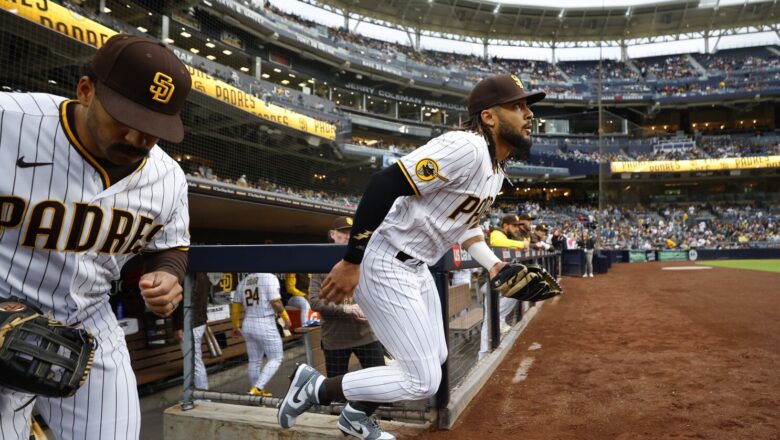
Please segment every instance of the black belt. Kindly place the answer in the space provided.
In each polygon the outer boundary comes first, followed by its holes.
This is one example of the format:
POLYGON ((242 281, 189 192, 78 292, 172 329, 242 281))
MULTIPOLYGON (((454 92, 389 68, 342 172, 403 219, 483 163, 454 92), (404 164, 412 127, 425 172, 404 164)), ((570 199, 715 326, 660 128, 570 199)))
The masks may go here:
POLYGON ((408 262, 415 265, 419 265, 423 263, 422 261, 416 258, 409 255, 402 251, 400 251, 396 254, 395 258, 404 263, 408 262))

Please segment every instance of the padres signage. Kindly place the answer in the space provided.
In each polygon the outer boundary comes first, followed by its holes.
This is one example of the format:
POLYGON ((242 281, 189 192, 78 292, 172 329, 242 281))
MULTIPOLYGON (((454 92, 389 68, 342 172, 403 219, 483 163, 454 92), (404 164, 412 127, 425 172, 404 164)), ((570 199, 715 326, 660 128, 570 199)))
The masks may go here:
MULTIPOLYGON (((257 99, 252 95, 218 80, 199 70, 186 66, 193 77, 193 88, 212 97, 226 102, 254 115, 297 130, 331 140, 336 139, 336 128, 334 124, 318 120, 257 99)), ((112 36, 117 32, 48 0, 0 0, 0 8, 14 14, 92 46, 99 48, 112 36)), ((164 104, 170 100, 173 93, 173 85, 170 78, 163 74, 157 73, 150 88, 154 100, 164 104)))
POLYGON ((780 168, 780 156, 763 156, 759 157, 726 158, 718 159, 676 160, 678 161, 642 161, 610 162, 611 173, 642 173, 707 171, 741 169, 774 168, 780 168))

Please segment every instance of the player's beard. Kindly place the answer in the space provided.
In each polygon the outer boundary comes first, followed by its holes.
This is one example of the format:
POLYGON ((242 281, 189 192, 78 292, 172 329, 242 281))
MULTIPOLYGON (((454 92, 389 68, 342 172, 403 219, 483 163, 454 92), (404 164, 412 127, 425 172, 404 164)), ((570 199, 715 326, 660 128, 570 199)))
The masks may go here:
POLYGON ((524 128, 516 129, 510 125, 501 121, 499 128, 498 134, 504 141, 512 146, 514 150, 514 157, 522 161, 527 161, 530 156, 530 149, 532 145, 532 140, 530 136, 524 137, 520 130, 526 129, 524 128))
POLYGON ((137 157, 139 161, 144 158, 148 156, 149 152, 148 150, 142 148, 138 148, 128 144, 118 143, 113 144, 108 148, 115 151, 119 151, 125 154, 137 157))

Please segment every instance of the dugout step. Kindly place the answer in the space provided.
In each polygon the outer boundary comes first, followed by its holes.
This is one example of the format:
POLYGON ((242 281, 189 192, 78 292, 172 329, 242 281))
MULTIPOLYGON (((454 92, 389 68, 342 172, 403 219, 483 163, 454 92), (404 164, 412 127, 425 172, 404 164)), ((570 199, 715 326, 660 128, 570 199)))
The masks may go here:
MULTIPOLYGON (((165 410, 164 417, 164 440, 188 440, 199 439, 222 440, 253 439, 318 440, 333 439, 344 440, 344 437, 337 427, 338 416, 312 413, 305 413, 298 418, 296 426, 289 430, 281 429, 277 423, 277 408, 258 407, 211 402, 196 402, 194 408, 184 412, 178 404, 165 410)), ((430 423, 417 425, 405 423, 381 421, 381 425, 384 430, 405 437, 411 437, 430 430, 430 423)))

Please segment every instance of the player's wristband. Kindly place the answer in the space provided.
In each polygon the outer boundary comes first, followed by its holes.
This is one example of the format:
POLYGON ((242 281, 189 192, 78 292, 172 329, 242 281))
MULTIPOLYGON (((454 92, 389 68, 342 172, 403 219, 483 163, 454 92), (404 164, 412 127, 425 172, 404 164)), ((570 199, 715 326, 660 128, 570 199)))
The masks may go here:
POLYGON ((289 321, 290 319, 288 314, 285 308, 279 315, 276 316, 280 317, 286 321, 289 321))
POLYGON ((480 265, 489 270, 496 264, 502 262, 487 245, 485 241, 480 240, 471 245, 467 250, 467 251, 480 265))

